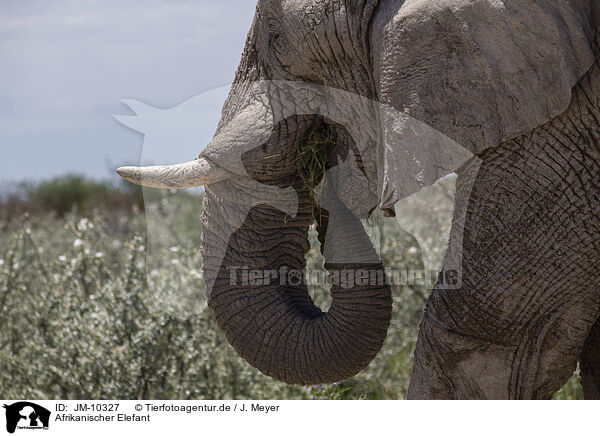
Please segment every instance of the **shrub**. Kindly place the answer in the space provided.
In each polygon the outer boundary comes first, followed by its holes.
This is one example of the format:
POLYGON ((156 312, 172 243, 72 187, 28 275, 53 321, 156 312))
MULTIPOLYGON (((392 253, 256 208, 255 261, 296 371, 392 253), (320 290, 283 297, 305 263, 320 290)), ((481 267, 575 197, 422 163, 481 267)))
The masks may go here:
MULTIPOLYGON (((145 214, 139 209, 128 216, 108 217, 97 208, 85 216, 76 211, 61 200, 54 200, 56 192, 71 192, 70 197, 83 205, 94 195, 105 195, 108 191, 91 187, 80 180, 70 179, 64 183, 53 183, 40 190, 39 196, 63 209, 63 216, 40 213, 30 217, 0 224, 0 398, 77 399, 264 399, 398 399, 406 397, 412 366, 412 357, 427 290, 425 286, 399 286, 393 289, 393 317, 383 349, 365 370, 353 378, 330 386, 308 387, 290 386, 263 375, 238 356, 219 329, 210 310, 203 303, 205 293, 198 242, 200 235, 199 217, 201 198, 184 193, 162 193, 147 204, 145 214)), ((384 230, 380 245, 384 264, 394 268, 417 269, 423 266, 419 243, 393 219, 371 227, 384 230)), ((314 228, 310 235, 313 247, 307 256, 309 269, 324 268, 314 228)), ((580 398, 582 389, 574 377, 556 398, 580 398)), ((327 306, 329 298, 324 287, 314 286, 308 290, 321 307, 327 306)), ((426 244, 440 244, 440 239, 433 239, 426 244)))
POLYGON ((143 210, 143 198, 141 189, 133 184, 123 182, 119 185, 112 185, 108 183, 92 181, 76 175, 67 175, 36 184, 22 184, 13 188, 12 192, 4 194, 4 199, 0 204, 0 218, 6 220, 18 219, 25 213, 32 215, 54 214, 61 218, 71 211, 76 212, 84 216, 89 215, 95 210, 101 211, 105 216, 109 216, 121 213, 129 213, 134 205, 143 210))

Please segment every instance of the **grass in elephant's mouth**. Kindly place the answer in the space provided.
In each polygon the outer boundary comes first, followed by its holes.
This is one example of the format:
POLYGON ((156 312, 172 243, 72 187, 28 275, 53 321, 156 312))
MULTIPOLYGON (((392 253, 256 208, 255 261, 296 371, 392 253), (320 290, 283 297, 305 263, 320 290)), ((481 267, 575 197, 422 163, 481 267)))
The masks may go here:
POLYGON ((299 145, 296 163, 298 173, 303 185, 308 191, 313 208, 313 215, 316 220, 321 217, 316 215, 321 213, 318 207, 320 196, 324 189, 326 181, 324 177, 328 168, 329 158, 329 151, 336 141, 333 132, 327 130, 325 131, 312 132, 306 142, 299 145))

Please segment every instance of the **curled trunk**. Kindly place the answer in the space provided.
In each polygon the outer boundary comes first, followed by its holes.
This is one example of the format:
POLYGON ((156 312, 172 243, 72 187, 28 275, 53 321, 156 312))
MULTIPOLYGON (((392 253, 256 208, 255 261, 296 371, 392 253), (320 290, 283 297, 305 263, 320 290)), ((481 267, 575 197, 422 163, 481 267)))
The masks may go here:
POLYGON ((259 206, 252 209, 241 227, 226 242, 219 237, 227 225, 228 217, 238 212, 235 205, 217 197, 207 188, 204 207, 203 253, 206 276, 212 286, 208 301, 229 341, 243 358, 264 373, 287 383, 304 385, 338 381, 352 376, 364 369, 380 350, 386 335, 391 315, 391 292, 385 281, 383 267, 359 220, 338 201, 329 213, 327 229, 328 247, 324 253, 328 273, 340 272, 341 281, 334 280, 331 288, 332 302, 330 309, 325 313, 315 306, 308 293, 306 283, 300 283, 295 273, 305 271, 305 255, 309 249, 307 231, 313 220, 313 209, 306 192, 301 194, 298 214, 293 218, 270 206, 259 206), (222 262, 212 254, 216 245, 228 243, 222 262), (258 282, 244 282, 244 274, 251 280, 257 277, 254 271, 258 271, 258 282), (360 276, 380 279, 378 280, 356 280, 360 276), (266 279, 271 271, 277 271, 277 276, 266 279))

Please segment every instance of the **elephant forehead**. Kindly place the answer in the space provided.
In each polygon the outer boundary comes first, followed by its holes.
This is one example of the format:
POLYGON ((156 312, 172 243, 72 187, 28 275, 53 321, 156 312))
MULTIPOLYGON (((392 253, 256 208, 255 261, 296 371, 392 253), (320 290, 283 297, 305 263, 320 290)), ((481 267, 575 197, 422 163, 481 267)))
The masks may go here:
MULTIPOLYGON (((507 11, 517 11, 521 14, 528 15, 536 15, 542 11, 546 13, 553 13, 555 17, 563 16, 565 19, 567 14, 587 15, 592 8, 590 0, 573 0, 568 2, 552 0, 439 0, 388 0, 380 3, 380 17, 384 14, 392 14, 387 18, 392 18, 391 24, 406 24, 406 20, 426 21, 430 25, 434 22, 438 21, 446 14, 453 14, 445 16, 455 19, 473 14, 482 18, 484 14, 493 13, 501 13, 507 11)), ((501 19, 500 14, 495 17, 501 19)), ((541 25, 542 21, 537 23, 541 25)))
POLYGON ((565 110, 571 100, 571 89, 593 63, 594 58, 590 43, 593 37, 589 0, 576 0, 568 2, 548 0, 510 0, 415 0, 399 1, 389 0, 381 3, 372 23, 372 57, 375 80, 381 100, 437 129, 471 151, 478 152, 512 138, 527 133, 565 110))
POLYGON ((407 0, 394 12, 392 24, 398 24, 403 25, 407 19, 422 20, 429 21, 445 11, 456 14, 468 8, 487 8, 501 10, 505 9, 505 0, 407 0))
POLYGON ((370 20, 378 2, 374 0, 358 0, 349 2, 301 0, 299 1, 281 1, 278 8, 273 7, 267 12, 270 16, 271 28, 275 28, 280 37, 272 42, 269 50, 276 55, 268 59, 277 61, 293 77, 300 77, 309 82, 322 84, 373 97, 374 95, 367 71, 369 67, 368 45, 368 29, 370 20))
POLYGON ((280 0, 281 6, 283 9, 292 13, 300 13, 304 12, 315 5, 313 0, 280 0))

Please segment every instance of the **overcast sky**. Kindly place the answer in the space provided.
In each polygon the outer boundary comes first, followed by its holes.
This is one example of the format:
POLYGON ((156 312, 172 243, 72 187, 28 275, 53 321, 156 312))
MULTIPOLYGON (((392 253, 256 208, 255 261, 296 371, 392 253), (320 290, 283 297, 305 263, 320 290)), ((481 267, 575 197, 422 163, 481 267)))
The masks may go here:
MULTIPOLYGON (((254 0, 232 0, 220 1, 196 0, 1 0, 0 9, 0 182, 45 179, 67 173, 77 173, 100 179, 113 177, 110 168, 120 164, 139 163, 144 136, 120 124, 111 115, 132 113, 120 100, 130 98, 161 108, 169 108, 196 96, 199 119, 197 137, 211 139, 228 86, 233 79, 255 8, 254 0)), ((200 151, 172 144, 164 153, 173 161, 192 158, 200 151)))

